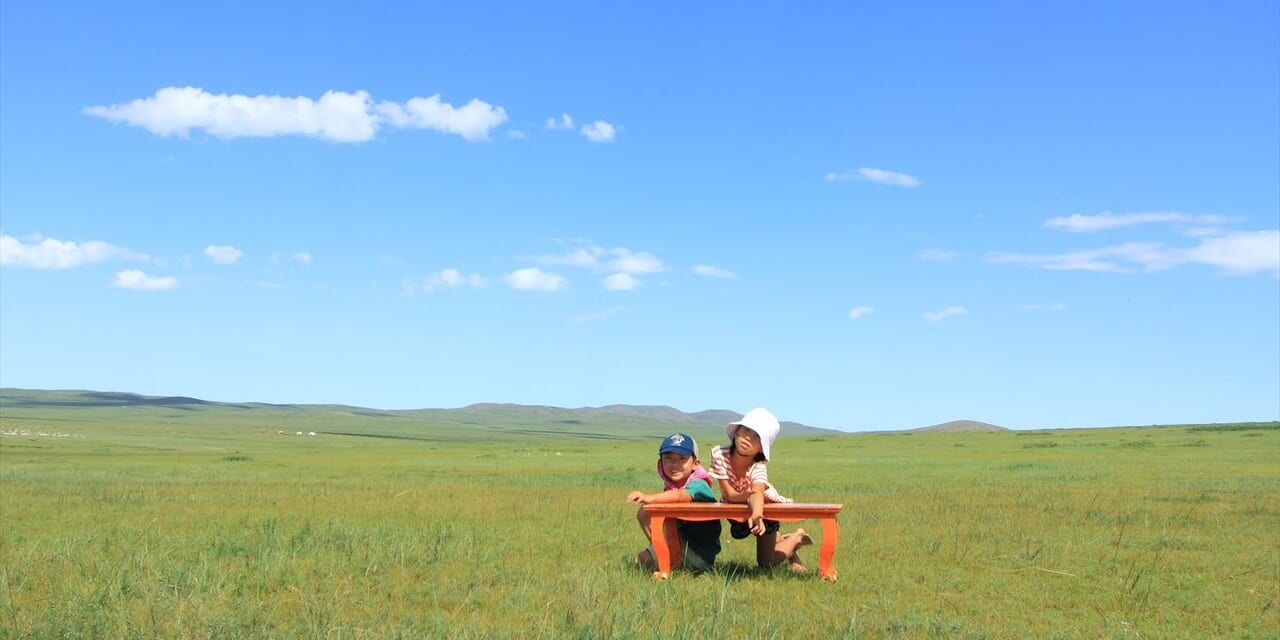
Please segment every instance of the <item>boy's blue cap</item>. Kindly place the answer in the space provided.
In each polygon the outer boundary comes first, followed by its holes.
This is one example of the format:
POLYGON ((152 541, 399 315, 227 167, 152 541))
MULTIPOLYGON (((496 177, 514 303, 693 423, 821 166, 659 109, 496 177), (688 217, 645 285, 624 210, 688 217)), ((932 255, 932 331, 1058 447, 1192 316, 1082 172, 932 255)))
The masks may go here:
POLYGON ((674 452, 695 458, 699 457, 695 440, 691 437, 682 433, 676 433, 665 438, 659 448, 659 454, 670 452, 674 452))

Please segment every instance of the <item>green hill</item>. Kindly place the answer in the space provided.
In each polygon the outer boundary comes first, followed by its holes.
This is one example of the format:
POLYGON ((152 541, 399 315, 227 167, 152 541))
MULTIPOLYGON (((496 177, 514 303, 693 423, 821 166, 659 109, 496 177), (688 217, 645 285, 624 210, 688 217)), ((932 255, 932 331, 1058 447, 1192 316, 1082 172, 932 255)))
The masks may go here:
MULTIPOLYGON (((130 393, 77 390, 36 390, 5 388, 0 389, 0 420, 7 426, 66 422, 185 427, 236 427, 269 431, 298 431, 355 436, 425 440, 490 440, 508 437, 610 440, 630 440, 660 437, 674 431, 684 431, 707 443, 723 438, 723 425, 741 415, 720 409, 689 414, 668 406, 613 405, 602 407, 569 408, 489 403, 451 409, 384 410, 332 404, 223 403, 182 396, 148 396, 130 393)), ((784 424, 785 435, 837 432, 789 422, 784 424)))

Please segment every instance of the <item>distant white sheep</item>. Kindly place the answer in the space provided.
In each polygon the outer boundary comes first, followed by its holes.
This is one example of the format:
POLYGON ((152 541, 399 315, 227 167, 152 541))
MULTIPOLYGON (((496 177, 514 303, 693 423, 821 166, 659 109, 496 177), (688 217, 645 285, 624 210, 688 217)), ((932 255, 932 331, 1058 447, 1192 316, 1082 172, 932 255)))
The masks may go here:
POLYGON ((295 433, 298 436, 302 436, 303 434, 303 432, 299 431, 295 433))
POLYGON ((317 435, 316 432, 313 431, 308 433, 309 436, 315 436, 317 435))

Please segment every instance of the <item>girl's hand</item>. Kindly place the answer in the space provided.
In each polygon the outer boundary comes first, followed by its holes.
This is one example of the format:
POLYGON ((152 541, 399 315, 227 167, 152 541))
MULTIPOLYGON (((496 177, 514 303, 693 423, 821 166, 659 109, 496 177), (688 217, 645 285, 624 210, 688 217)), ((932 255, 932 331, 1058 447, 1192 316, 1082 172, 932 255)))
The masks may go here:
POLYGON ((644 503, 645 494, 639 491, 633 491, 626 496, 626 502, 633 503, 644 503))
POLYGON ((764 534, 766 530, 764 519, 762 514, 752 513, 747 522, 751 532, 755 535, 759 536, 764 534))

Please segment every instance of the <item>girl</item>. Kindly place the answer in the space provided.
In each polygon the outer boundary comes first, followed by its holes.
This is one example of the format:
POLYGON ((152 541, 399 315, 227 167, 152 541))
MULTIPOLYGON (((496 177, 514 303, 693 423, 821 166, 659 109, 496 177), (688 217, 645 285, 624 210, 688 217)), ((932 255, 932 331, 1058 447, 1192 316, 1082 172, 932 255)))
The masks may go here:
POLYGON ((755 408, 744 415, 742 419, 728 424, 725 431, 731 437, 731 444, 713 447, 710 477, 719 481, 722 502, 750 504, 751 514, 746 522, 730 521, 731 535, 738 540, 753 534, 757 537, 757 562, 761 568, 771 568, 785 561, 789 561, 792 571, 807 572, 796 551, 798 547, 812 543, 812 539, 800 528, 794 534, 778 537, 779 525, 778 521, 766 520, 762 516, 764 502, 793 502, 780 494, 768 480, 766 464, 770 457, 770 449, 780 430, 780 425, 776 417, 765 408, 755 408))

